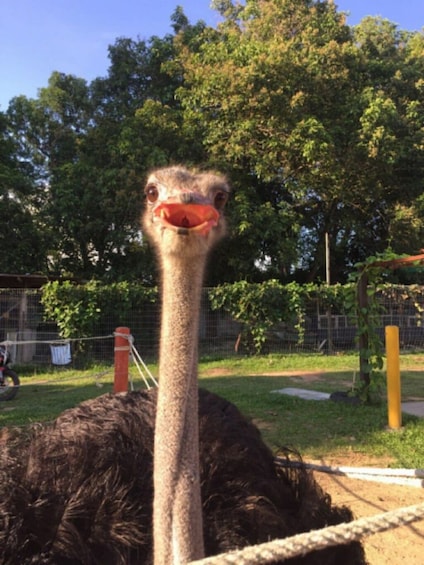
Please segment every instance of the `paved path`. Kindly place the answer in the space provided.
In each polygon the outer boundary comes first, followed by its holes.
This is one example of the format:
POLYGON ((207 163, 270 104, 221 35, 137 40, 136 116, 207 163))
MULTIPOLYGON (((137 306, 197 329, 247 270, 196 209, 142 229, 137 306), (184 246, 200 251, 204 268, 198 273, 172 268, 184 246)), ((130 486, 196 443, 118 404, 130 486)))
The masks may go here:
POLYGON ((402 408, 402 412, 412 415, 424 418, 424 402, 422 401, 411 401, 409 402, 405 402, 401 404, 402 408))
MULTIPOLYGON (((330 395, 325 393, 298 388, 284 388, 282 389, 274 390, 273 393, 288 394, 286 395, 296 396, 308 400, 325 400, 329 399, 330 395)), ((401 404, 402 412, 408 414, 424 418, 424 401, 411 401, 409 402, 404 402, 401 404)))

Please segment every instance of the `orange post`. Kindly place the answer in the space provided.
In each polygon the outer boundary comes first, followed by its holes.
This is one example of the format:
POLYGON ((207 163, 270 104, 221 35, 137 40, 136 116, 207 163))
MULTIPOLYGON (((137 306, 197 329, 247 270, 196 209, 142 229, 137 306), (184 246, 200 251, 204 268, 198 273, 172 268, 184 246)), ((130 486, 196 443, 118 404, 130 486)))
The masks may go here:
POLYGON ((402 425, 401 402, 400 362, 399 355, 399 328, 396 326, 386 326, 385 330, 386 346, 387 368, 387 387, 388 409, 388 427, 392 429, 399 429, 402 425))
POLYGON ((118 327, 115 331, 114 354, 114 393, 127 392, 128 388, 128 370, 129 364, 130 342, 129 340, 130 336, 130 330, 126 327, 118 327))

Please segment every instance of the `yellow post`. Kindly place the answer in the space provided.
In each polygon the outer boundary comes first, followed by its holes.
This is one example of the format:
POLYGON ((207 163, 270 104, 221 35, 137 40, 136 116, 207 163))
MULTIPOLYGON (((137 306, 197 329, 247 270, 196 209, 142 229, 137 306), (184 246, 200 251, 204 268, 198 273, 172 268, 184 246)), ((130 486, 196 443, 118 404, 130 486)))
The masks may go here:
POLYGON ((399 328, 396 326, 386 326, 385 331, 387 366, 387 384, 388 406, 388 427, 394 429, 398 429, 402 426, 401 405, 400 361, 399 358, 399 328))

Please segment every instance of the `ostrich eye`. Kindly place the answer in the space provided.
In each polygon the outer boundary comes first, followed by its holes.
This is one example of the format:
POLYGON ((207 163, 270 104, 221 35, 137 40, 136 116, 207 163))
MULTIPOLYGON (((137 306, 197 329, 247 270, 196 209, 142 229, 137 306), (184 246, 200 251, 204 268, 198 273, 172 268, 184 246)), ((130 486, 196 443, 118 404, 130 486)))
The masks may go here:
POLYGON ((159 191, 155 185, 148 185, 145 190, 145 194, 147 199, 149 203, 155 203, 158 199, 159 195, 159 191))
POLYGON ((217 192, 214 199, 214 203, 215 207, 219 210, 223 209, 228 199, 228 194, 222 191, 218 191, 220 192, 217 192))

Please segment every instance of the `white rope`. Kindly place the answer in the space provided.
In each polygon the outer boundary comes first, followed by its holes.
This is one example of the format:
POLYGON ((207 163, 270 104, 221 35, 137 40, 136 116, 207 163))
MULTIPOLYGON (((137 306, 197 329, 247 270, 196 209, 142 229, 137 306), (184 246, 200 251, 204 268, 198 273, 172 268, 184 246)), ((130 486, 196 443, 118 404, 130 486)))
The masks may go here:
POLYGON ((132 334, 126 333, 117 332, 113 332, 113 336, 116 337, 120 337, 126 339, 131 343, 134 341, 132 334))
POLYGON ((390 484, 394 484, 422 488, 424 487, 424 469, 389 469, 361 467, 333 466, 321 465, 310 463, 291 461, 276 457, 276 461, 280 466, 296 468, 303 467, 315 471, 344 476, 355 479, 365 480, 390 484))
POLYGON ((361 518, 348 523, 344 523, 334 526, 297 535, 287 538, 248 547, 237 551, 233 551, 216 556, 194 561, 190 565, 255 565, 259 563, 263 565, 279 560, 288 559, 300 555, 304 555, 312 551, 357 541, 362 537, 386 531, 390 529, 406 525, 424 518, 424 503, 406 507, 365 518, 361 518))
POLYGON ((370 474, 360 474, 350 473, 344 475, 351 479, 355 479, 386 484, 405 486, 417 488, 424 488, 424 479, 421 479, 409 477, 399 477, 381 476, 377 476, 370 474))
POLYGON ((62 345, 69 342, 76 341, 99 340, 112 338, 113 334, 103 336, 84 337, 74 338, 62 338, 47 340, 21 340, 23 341, 15 340, 7 340, 0 342, 0 345, 9 346, 14 345, 37 344, 46 344, 53 345, 55 344, 62 345))
POLYGON ((148 378, 153 382, 155 387, 159 386, 157 381, 144 362, 141 356, 138 351, 134 345, 132 345, 131 351, 134 363, 136 366, 139 372, 142 377, 147 389, 151 388, 148 378), (147 374, 147 377, 144 375, 147 374))

